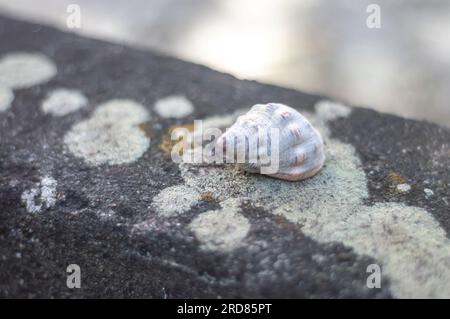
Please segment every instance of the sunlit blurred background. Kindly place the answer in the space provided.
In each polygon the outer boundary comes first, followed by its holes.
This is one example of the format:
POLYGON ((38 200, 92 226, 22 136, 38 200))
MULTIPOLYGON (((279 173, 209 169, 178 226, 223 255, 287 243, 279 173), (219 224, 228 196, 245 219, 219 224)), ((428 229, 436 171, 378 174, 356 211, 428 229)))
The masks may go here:
POLYGON ((339 0, 117 0, 0 0, 0 14, 53 25, 64 30, 152 49, 230 73, 240 78, 252 79, 330 96, 342 101, 412 118, 422 119, 450 126, 450 0, 373 0, 369 1, 339 0), (80 5, 82 28, 69 30, 66 25, 67 6, 72 3, 80 5), (379 4, 381 11, 381 29, 371 29, 366 26, 367 6, 372 3, 379 4))

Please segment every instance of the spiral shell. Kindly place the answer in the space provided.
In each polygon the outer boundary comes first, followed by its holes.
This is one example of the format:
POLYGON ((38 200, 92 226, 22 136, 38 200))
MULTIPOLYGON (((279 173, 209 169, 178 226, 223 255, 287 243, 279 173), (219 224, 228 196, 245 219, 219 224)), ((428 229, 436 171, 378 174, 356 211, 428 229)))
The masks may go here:
POLYGON ((224 159, 229 163, 236 163, 246 171, 264 174, 277 178, 292 181, 298 181, 314 176, 322 167, 325 160, 324 143, 320 134, 303 115, 291 107, 276 103, 254 105, 249 112, 241 116, 237 120, 223 135, 218 138, 216 145, 216 150, 223 150, 224 159), (269 163, 277 169, 267 169, 269 163), (235 152, 226 152, 231 148, 235 152), (278 165, 272 165, 275 161, 278 165))

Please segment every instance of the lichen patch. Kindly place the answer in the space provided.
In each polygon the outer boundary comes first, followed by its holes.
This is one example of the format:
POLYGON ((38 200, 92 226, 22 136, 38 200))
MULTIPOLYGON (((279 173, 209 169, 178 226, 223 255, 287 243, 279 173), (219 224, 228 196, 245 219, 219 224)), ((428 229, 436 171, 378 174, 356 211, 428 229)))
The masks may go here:
POLYGON ((168 96, 160 99, 155 103, 154 108, 158 115, 164 118, 182 118, 187 116, 194 111, 194 106, 185 96, 181 95, 171 95, 173 96, 168 96))
POLYGON ((0 60, 0 86, 15 89, 26 88, 46 82, 56 75, 57 71, 56 65, 49 58, 42 54, 38 53, 14 52, 3 56, 0 60))
POLYGON ((143 131, 139 128, 139 124, 143 123, 149 119, 149 115, 146 109, 141 105, 131 100, 121 99, 109 101, 99 106, 89 119, 80 122, 74 125, 64 138, 64 143, 73 154, 84 159, 89 164, 97 166, 103 164, 116 165, 134 162, 142 156, 148 148, 150 144, 150 140, 143 131))
POLYGON ((400 193, 406 193, 410 191, 411 190, 411 186, 410 185, 406 183, 401 183, 403 184, 398 184, 396 187, 396 191, 400 193))
POLYGON ((196 238, 201 244, 202 249, 211 251, 228 252, 242 245, 244 239, 248 234, 250 227, 250 223, 243 215, 238 212, 238 203, 233 200, 222 203, 222 209, 209 211, 200 214, 190 223, 188 227, 194 234, 196 238))
POLYGON ((42 103, 41 108, 44 113, 49 114, 56 116, 63 116, 75 111, 84 107, 88 104, 88 100, 85 95, 80 92, 81 91, 70 89, 60 88, 54 90, 50 92, 42 103))
POLYGON ((194 190, 184 185, 177 185, 166 188, 153 198, 153 207, 162 215, 166 217, 173 216, 186 211, 198 203, 199 197, 201 195, 194 190))
POLYGON ((21 198, 22 202, 25 206, 27 211, 30 213, 39 213, 54 206, 56 203, 56 195, 57 181, 53 177, 49 176, 44 176, 38 184, 34 187, 29 190, 23 191, 21 198))
POLYGON ((315 106, 316 113, 319 118, 326 121, 331 121, 336 119, 340 117, 348 117, 351 112, 351 108, 343 104, 337 102, 325 100, 320 100, 322 101, 317 102, 315 106))

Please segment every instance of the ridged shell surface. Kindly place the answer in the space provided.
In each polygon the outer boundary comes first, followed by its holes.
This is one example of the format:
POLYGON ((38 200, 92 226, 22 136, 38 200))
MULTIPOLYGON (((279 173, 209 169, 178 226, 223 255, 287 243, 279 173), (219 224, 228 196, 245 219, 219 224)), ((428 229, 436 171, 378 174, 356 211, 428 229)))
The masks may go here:
POLYGON ((216 149, 223 149, 224 157, 229 163, 236 163, 246 171, 265 174, 277 178, 292 181, 303 180, 316 174, 322 167, 325 160, 324 143, 320 134, 303 115, 291 107, 277 103, 255 104, 249 112, 239 117, 235 123, 217 140, 216 149), (267 166, 272 164, 277 161, 276 170, 267 170, 267 166), (234 153, 225 152, 230 148, 234 149, 234 153), (241 154, 240 161, 237 154, 241 154), (245 159, 241 155, 245 153, 245 159))

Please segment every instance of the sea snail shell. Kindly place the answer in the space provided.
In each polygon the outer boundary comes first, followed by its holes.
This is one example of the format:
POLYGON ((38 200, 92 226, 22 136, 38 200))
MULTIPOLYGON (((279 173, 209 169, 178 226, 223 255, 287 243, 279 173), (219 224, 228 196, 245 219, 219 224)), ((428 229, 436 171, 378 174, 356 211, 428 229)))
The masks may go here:
POLYGON ((227 161, 236 163, 237 153, 242 152, 246 154, 244 160, 238 161, 238 166, 247 171, 266 174, 273 177, 290 181, 298 181, 314 176, 322 167, 325 160, 324 143, 320 134, 303 115, 291 107, 276 103, 254 105, 249 112, 239 117, 235 123, 223 134, 218 139, 215 148, 224 150, 223 156, 227 161), (265 170, 268 158, 272 159, 276 157, 277 164, 275 171, 265 170), (234 154, 229 154, 226 150, 230 147, 234 150, 234 154), (278 131, 275 135, 267 134, 273 131, 278 131), (250 151, 253 146, 255 151, 250 151), (276 147, 276 155, 274 152, 276 147))

